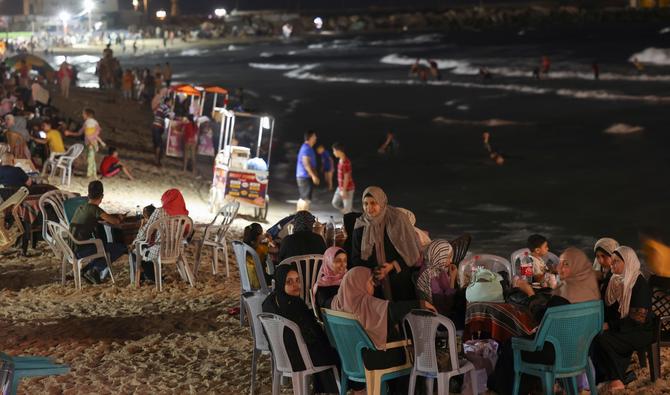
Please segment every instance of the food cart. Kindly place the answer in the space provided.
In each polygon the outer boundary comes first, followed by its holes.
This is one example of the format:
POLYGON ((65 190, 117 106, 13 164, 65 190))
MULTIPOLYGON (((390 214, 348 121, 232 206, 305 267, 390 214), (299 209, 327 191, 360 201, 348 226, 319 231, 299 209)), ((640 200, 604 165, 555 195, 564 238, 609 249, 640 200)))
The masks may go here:
POLYGON ((200 115, 214 116, 214 113, 219 109, 223 109, 227 107, 228 99, 229 101, 228 91, 224 88, 217 86, 207 86, 205 87, 197 87, 195 88, 202 92, 202 96, 200 98, 200 115), (208 93, 209 94, 213 94, 212 108, 211 111, 205 111, 205 106, 208 93), (223 105, 220 107, 218 101, 219 97, 223 97, 223 105))
POLYGON ((213 179, 210 191, 210 210, 216 213, 227 201, 236 200, 243 206, 254 208, 254 217, 258 219, 266 219, 269 202, 268 188, 269 168, 275 119, 271 116, 266 114, 255 114, 231 111, 224 108, 215 108, 215 118, 220 118, 221 126, 217 154, 215 158, 213 179), (240 123, 245 123, 251 126, 245 133, 239 130, 240 123), (251 154, 256 154, 252 159, 251 154))

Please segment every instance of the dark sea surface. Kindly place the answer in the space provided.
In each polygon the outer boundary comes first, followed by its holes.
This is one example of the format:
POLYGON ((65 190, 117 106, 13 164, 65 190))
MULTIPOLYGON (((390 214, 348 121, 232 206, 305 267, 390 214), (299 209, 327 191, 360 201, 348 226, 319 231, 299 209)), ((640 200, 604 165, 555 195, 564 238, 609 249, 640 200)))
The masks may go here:
MULTIPOLYGON (((216 83, 233 90, 244 86, 246 107, 275 115, 277 120, 271 167, 270 194, 273 208, 288 208, 298 198, 295 183, 295 156, 305 130, 313 128, 328 147, 337 140, 350 148, 358 196, 367 185, 379 185, 388 193, 390 204, 414 211, 418 225, 435 237, 453 238, 466 231, 473 236, 472 250, 505 255, 524 245, 528 234, 540 233, 549 237, 553 252, 573 244, 588 250, 598 237, 609 236, 637 248, 639 228, 653 226, 667 233, 670 217, 668 171, 670 167, 670 34, 660 26, 614 28, 443 33, 406 33, 357 36, 326 36, 275 43, 190 50, 122 58, 123 66, 152 66, 170 60, 175 82, 216 83), (414 58, 435 59, 442 69, 443 80, 423 83, 407 75, 414 58), (388 130, 395 131, 401 151, 396 157, 379 157, 375 151, 388 130), (488 159, 480 137, 485 129, 492 133, 492 145, 506 156, 505 164, 497 167, 488 159), (552 61, 549 79, 537 81, 530 75, 544 54, 552 61), (607 129, 620 123, 643 129, 630 133, 605 133, 607 129), (629 61, 634 54, 647 65, 641 75, 629 61), (476 75, 480 67, 488 67, 494 77, 484 82, 476 75), (601 80, 593 80, 592 62, 598 61, 601 80)), ((334 212, 330 206, 331 194, 321 189, 313 206, 321 218, 334 212)), ((359 195, 355 206, 361 210, 359 195)))

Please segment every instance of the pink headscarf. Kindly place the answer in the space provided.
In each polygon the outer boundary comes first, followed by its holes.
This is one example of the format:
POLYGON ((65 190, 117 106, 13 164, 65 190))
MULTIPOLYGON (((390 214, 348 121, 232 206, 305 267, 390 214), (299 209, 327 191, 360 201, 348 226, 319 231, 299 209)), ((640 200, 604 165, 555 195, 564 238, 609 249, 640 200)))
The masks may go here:
POLYGON ((338 254, 343 253, 347 254, 342 248, 338 247, 330 247, 325 251, 323 264, 320 269, 320 272, 318 276, 317 285, 322 287, 335 286, 339 285, 342 279, 346 273, 340 274, 336 273, 333 266, 335 258, 338 254))
POLYGON ((332 300, 331 307, 333 310, 340 311, 355 315, 358 320, 377 348, 381 350, 385 348, 387 340, 388 308, 389 302, 375 297, 367 293, 367 285, 368 281, 372 276, 372 272, 369 268, 359 266, 353 268, 346 273, 342 280, 338 293, 332 300))

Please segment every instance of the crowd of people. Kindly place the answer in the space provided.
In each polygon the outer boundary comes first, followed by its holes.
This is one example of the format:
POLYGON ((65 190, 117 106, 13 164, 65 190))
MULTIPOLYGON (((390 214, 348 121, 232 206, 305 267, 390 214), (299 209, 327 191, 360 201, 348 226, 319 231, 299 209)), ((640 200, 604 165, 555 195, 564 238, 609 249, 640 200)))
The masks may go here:
MULTIPOLYGON (((402 319, 413 309, 426 309, 449 317, 459 329, 464 329, 467 303, 480 300, 473 288, 475 278, 469 275, 459 278, 452 243, 441 239, 431 240, 427 233, 415 227, 413 215, 407 210, 391 206, 384 191, 377 187, 367 187, 362 194, 363 213, 348 211, 343 218, 346 241, 339 246, 326 242, 320 233, 321 226, 309 211, 301 210, 264 232, 260 224, 254 223, 245 229, 243 241, 256 250, 264 265, 268 257, 277 264, 288 257, 312 254, 323 254, 323 262, 313 289, 301 292, 311 292, 317 310, 324 308, 354 314, 372 340, 380 349, 389 341, 402 339, 402 319)), ((548 308, 568 304, 602 300, 605 308, 603 329, 587 350, 595 367, 595 379, 610 391, 619 390, 635 378, 630 369, 632 353, 651 345, 654 319, 652 311, 651 285, 669 272, 661 259, 668 250, 657 238, 646 236, 643 240, 650 276, 642 266, 635 250, 610 238, 600 238, 592 248, 593 264, 585 252, 575 247, 566 248, 555 263, 549 259, 549 239, 535 233, 528 238, 526 255, 513 262, 519 268, 524 258, 530 268, 527 276, 500 272, 500 301, 524 306, 534 323, 539 325, 548 308)), ((317 366, 339 365, 339 357, 318 321, 320 317, 309 308, 301 297, 300 271, 295 265, 282 264, 270 275, 269 267, 263 266, 266 284, 274 280, 274 290, 263 303, 263 311, 280 315, 298 323, 312 359, 317 366)), ((489 377, 488 386, 499 394, 511 394, 514 381, 514 365, 511 341, 500 344, 498 361, 489 377)), ((369 369, 387 368, 404 363, 405 352, 374 351, 363 352, 364 365, 369 369)), ((553 365, 555 357, 553 346, 547 343, 541 351, 523 354, 523 361, 553 365)), ((337 392, 332 374, 327 371, 316 375, 315 392, 337 392)), ((293 338, 287 345, 293 369, 299 370, 302 363, 293 338)), ((539 380, 523 375, 520 394, 538 390, 539 380)), ((407 380, 397 379, 391 382, 391 393, 407 393, 407 380)), ((313 170, 305 172, 316 180, 318 176, 308 153, 307 160, 297 162, 313 170)), ((250 259, 247 263, 251 284, 258 284, 254 262, 250 259)), ((316 135, 308 132, 303 148, 316 144, 316 135)), ((355 384, 353 388, 362 392, 364 385, 355 384)))

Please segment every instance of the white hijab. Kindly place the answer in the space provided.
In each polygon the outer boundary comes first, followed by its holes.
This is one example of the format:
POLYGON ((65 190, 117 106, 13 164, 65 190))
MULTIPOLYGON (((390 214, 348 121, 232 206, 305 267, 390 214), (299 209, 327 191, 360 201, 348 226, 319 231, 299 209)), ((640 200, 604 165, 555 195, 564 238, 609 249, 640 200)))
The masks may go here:
POLYGON ((607 305, 611 305, 615 302, 619 303, 620 318, 624 318, 628 316, 632 291, 635 284, 640 274, 640 262, 635 252, 632 248, 625 246, 621 246, 613 252, 621 257, 624 263, 624 270, 622 275, 613 274, 606 291, 606 299, 607 305))

